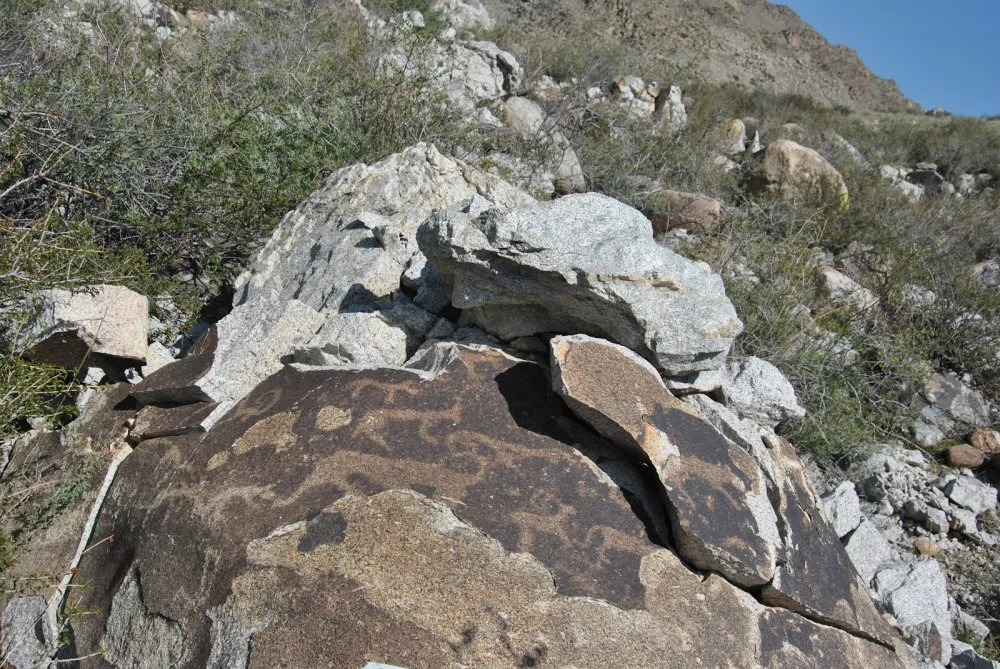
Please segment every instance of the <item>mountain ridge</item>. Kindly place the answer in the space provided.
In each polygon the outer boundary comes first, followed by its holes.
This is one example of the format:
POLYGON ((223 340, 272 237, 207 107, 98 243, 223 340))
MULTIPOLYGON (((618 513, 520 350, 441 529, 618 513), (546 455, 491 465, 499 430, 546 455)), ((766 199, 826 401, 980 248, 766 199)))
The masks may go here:
POLYGON ((593 0, 554 0, 550 2, 516 0, 489 0, 484 4, 504 23, 519 31, 552 33, 572 38, 595 37, 625 42, 641 59, 667 67, 680 82, 735 83, 750 88, 761 88, 778 93, 806 95, 828 105, 888 112, 920 111, 920 105, 904 96, 894 81, 873 74, 854 50, 847 46, 832 44, 788 6, 757 0, 614 0, 600 3, 593 0))

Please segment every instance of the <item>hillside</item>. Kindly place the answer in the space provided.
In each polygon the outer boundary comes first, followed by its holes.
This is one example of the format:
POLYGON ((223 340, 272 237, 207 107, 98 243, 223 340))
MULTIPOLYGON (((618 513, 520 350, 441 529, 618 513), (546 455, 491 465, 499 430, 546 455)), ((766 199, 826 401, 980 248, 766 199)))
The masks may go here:
POLYGON ((912 111, 920 108, 903 95, 893 81, 872 74, 852 49, 841 45, 832 45, 788 7, 763 0, 642 0, 554 0, 550 1, 489 0, 488 7, 516 30, 548 39, 558 36, 572 42, 577 40, 623 42, 632 57, 652 68, 663 69, 671 81, 684 84, 695 82, 731 83, 781 94, 801 94, 826 104, 885 111, 912 111))
POLYGON ((0 21, 0 667, 362 667, 368 669, 656 666, 767 669, 1000 669, 1000 123, 900 111, 852 54, 838 52, 782 7, 756 2, 483 4, 476 0, 14 0, 0 21), (776 88, 791 49, 810 51, 806 93, 776 88), (649 46, 668 42, 703 48, 704 74, 649 46))

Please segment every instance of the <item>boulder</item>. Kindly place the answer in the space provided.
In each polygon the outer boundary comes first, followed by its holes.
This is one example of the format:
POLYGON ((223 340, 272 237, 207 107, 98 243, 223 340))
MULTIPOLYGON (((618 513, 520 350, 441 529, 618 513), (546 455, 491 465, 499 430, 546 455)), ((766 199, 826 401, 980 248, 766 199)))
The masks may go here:
POLYGON ((914 409, 919 412, 912 428, 917 442, 924 446, 932 446, 945 438, 962 436, 978 428, 988 427, 991 423, 990 411, 985 399, 981 394, 967 386, 954 373, 933 374, 924 381, 914 396, 912 403, 914 409))
POLYGON ((832 528, 823 519, 793 448, 778 437, 769 444, 774 460, 774 478, 767 476, 754 457, 725 438, 697 412, 675 399, 666 389, 653 366, 623 346, 583 335, 552 338, 552 386, 576 415, 635 458, 648 462, 660 481, 673 536, 681 557, 698 567, 721 574, 732 582, 750 588, 762 587, 761 600, 765 604, 786 609, 880 643, 890 643, 891 632, 874 607, 832 528))
POLYGON ((984 428, 982 428, 975 431, 971 436, 970 441, 972 446, 984 454, 989 455, 1000 454, 1000 431, 984 428))
MULTIPOLYGON (((366 355, 362 350, 378 337, 371 328, 339 329, 332 323, 327 333, 337 330, 338 341, 332 342, 322 334, 314 340, 327 321, 346 311, 389 311, 399 300, 396 293, 417 252, 414 240, 418 225, 434 211, 462 203, 468 211, 533 202, 532 198, 497 178, 440 154, 432 145, 419 144, 372 165, 358 164, 333 172, 319 189, 285 217, 242 275, 235 282, 234 310, 216 324, 216 343, 210 365, 186 380, 184 396, 196 401, 216 401, 217 409, 204 420, 207 428, 266 377, 280 370, 284 360, 299 351, 305 360, 310 347, 315 350, 311 362, 325 357, 318 351, 326 347, 352 350, 341 358, 361 359, 366 355), (348 332, 360 338, 352 342, 344 338, 348 332)), ((409 280, 419 282, 418 302, 440 309, 447 307, 447 298, 436 300, 435 281, 422 272, 409 280)), ((375 323, 371 326, 394 341, 371 359, 400 363, 399 335, 375 323)), ((147 402, 163 401, 142 389, 147 402)))
POLYGON ((753 188, 766 190, 777 194, 786 199, 801 200, 814 200, 834 202, 841 206, 847 205, 848 191, 842 176, 831 164, 816 151, 787 140, 778 140, 767 145, 753 188))
POLYGON ((932 631, 919 628, 923 623, 933 623, 936 633, 940 634, 944 643, 951 641, 951 616, 949 612, 945 574, 936 560, 929 558, 914 562, 892 565, 881 570, 875 577, 875 587, 889 611, 896 619, 898 626, 905 631, 909 630, 921 636, 925 636, 932 631))
POLYGON ((147 298, 125 287, 101 284, 78 291, 55 289, 43 291, 29 298, 34 311, 34 317, 24 333, 20 334, 15 345, 21 355, 35 361, 75 369, 85 366, 99 368, 108 373, 119 375, 127 368, 141 366, 146 363, 149 315, 147 298))
POLYGON ((507 340, 546 332, 585 333, 608 338, 641 353, 669 375, 680 375, 720 367, 742 325, 724 291, 722 280, 704 264, 687 260, 654 243, 649 221, 637 211, 613 199, 595 194, 582 194, 517 209, 507 213, 489 212, 476 218, 462 213, 433 216, 421 227, 416 239, 432 266, 453 283, 453 306, 470 310, 480 327, 507 340))
POLYGON ((724 214, 724 206, 721 201, 702 195, 677 191, 666 189, 661 192, 661 203, 666 212, 651 216, 654 228, 654 234, 658 236, 671 229, 678 228, 683 228, 693 232, 708 233, 714 232, 724 214))
POLYGON ((844 481, 833 491, 822 498, 825 509, 833 527, 838 537, 842 538, 854 531, 860 525, 863 518, 860 505, 860 501, 852 481, 844 481))
POLYGON ((14 669, 34 669, 41 666, 47 666, 47 661, 50 656, 50 648, 54 646, 56 640, 49 638, 49 628, 46 622, 47 601, 41 596, 12 597, 4 610, 2 617, 2 640, 0 640, 0 657, 14 669))
POLYGON ((76 655, 101 654, 119 666, 233 667, 254 666, 534 666, 678 666, 800 667, 804 658, 822 657, 834 667, 912 667, 907 653, 768 605, 716 575, 694 571, 673 553, 661 495, 645 470, 568 413, 552 392, 546 368, 492 350, 451 347, 435 373, 398 369, 342 370, 287 366, 256 388, 206 433, 147 440, 122 463, 93 535, 115 537, 114 542, 99 542, 84 554, 76 579, 89 585, 75 590, 79 606, 94 613, 75 620, 71 632, 76 655))
POLYGON ((448 25, 460 31, 467 30, 481 30, 490 31, 495 28, 495 22, 490 16, 483 4, 478 0, 434 0, 430 7, 431 11, 439 14, 448 25))
POLYGON ((719 573, 730 581, 746 587, 759 587, 772 579, 780 541, 776 517, 767 497, 765 477, 751 455, 731 444, 704 419, 669 393, 653 366, 623 346, 583 335, 555 337, 551 340, 553 387, 577 416, 627 452, 649 462, 662 483, 672 529, 682 557, 699 568, 719 573), (717 501, 706 507, 705 498, 717 501))
POLYGON ((798 403, 793 387, 779 370, 770 363, 755 357, 749 357, 742 360, 729 363, 724 367, 724 378, 720 393, 725 405, 741 416, 768 426, 773 427, 789 419, 803 417, 806 412, 798 403))
POLYGON ((978 468, 984 465, 987 458, 987 454, 980 450, 968 444, 959 444, 949 448, 947 454, 948 464, 953 467, 964 468, 978 468))

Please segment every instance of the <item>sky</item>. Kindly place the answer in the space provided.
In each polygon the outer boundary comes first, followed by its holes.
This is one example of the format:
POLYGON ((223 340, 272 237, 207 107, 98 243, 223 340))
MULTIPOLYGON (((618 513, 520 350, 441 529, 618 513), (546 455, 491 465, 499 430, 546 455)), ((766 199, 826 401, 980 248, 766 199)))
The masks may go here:
POLYGON ((1000 0, 825 0, 771 0, 790 7, 832 43, 846 45, 856 50, 869 69, 879 76, 895 80, 904 94, 926 109, 942 107, 954 114, 977 116, 1000 114, 1000 0))

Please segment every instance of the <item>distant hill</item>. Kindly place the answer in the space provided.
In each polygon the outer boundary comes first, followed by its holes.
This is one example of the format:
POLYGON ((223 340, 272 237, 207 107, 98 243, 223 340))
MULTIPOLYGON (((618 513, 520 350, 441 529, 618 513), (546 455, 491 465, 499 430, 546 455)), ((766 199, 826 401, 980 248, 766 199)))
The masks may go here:
POLYGON ((762 0, 486 0, 493 14, 516 29, 588 39, 599 37, 625 41, 635 47, 638 56, 654 60, 676 71, 678 81, 699 80, 715 83, 732 82, 782 93, 802 93, 827 104, 883 111, 920 110, 918 105, 904 96, 893 81, 876 76, 868 70, 855 51, 845 46, 833 45, 789 8, 762 0))

